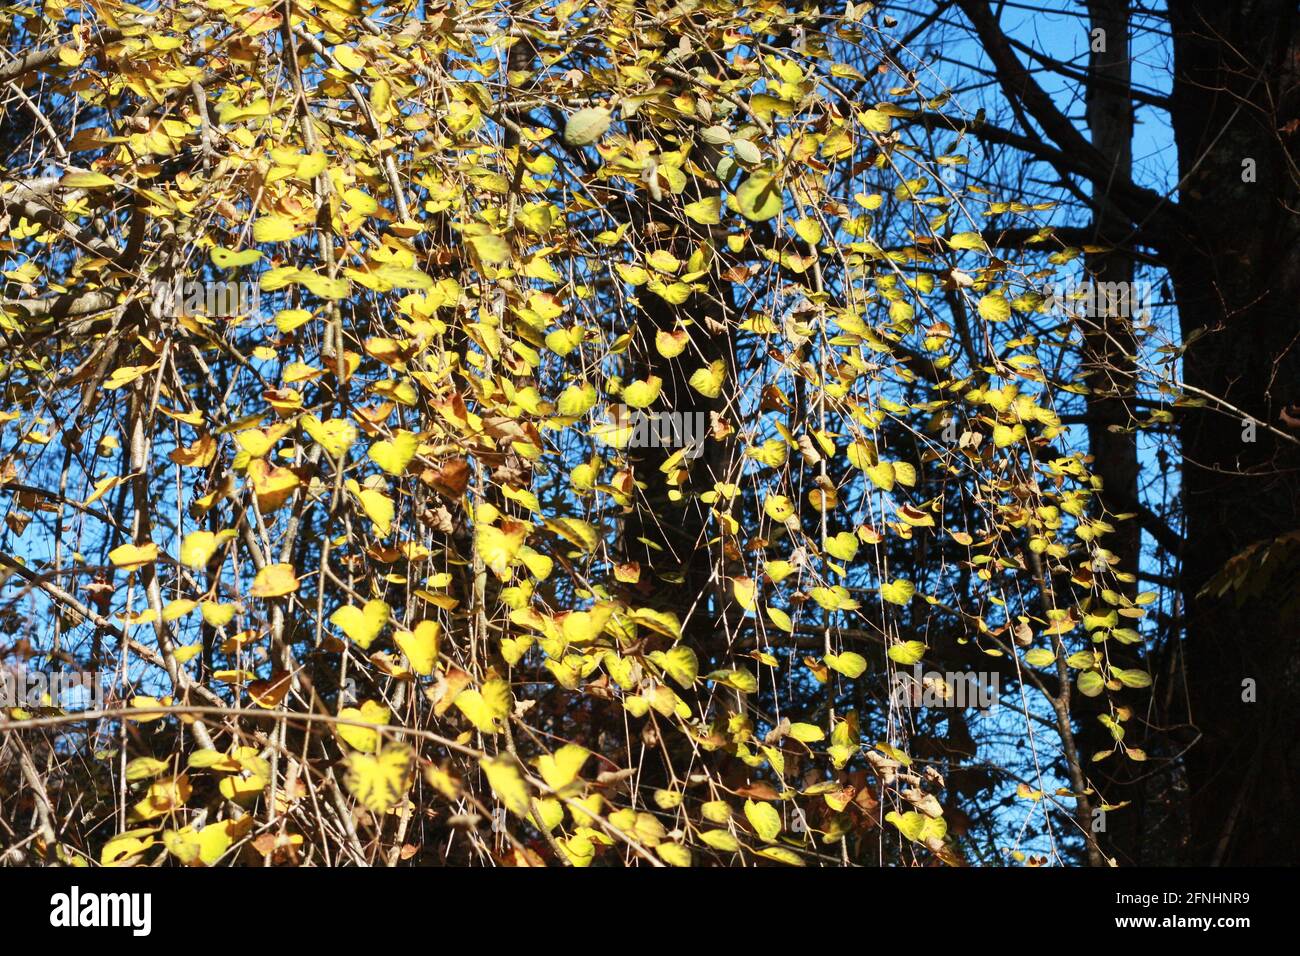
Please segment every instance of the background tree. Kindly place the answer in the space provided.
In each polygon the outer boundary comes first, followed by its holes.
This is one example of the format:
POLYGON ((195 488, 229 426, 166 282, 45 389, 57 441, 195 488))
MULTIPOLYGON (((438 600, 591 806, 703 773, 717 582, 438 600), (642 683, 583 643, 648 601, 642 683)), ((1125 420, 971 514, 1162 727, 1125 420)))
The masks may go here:
POLYGON ((1108 511, 1138 516, 1110 546, 1124 566, 1134 567, 1139 526, 1148 534, 1148 549, 1137 574, 1160 583, 1174 576, 1172 621, 1159 632, 1157 673, 1170 679, 1147 723, 1170 762, 1166 772, 1120 766, 1096 771, 1112 801, 1131 800, 1135 812, 1113 816, 1105 842, 1124 861, 1230 863, 1293 860, 1295 838, 1268 808, 1276 795, 1295 788, 1295 754, 1288 735, 1261 729, 1294 721, 1288 678, 1296 654, 1288 602, 1274 600, 1295 568, 1285 545, 1295 525, 1295 434, 1282 410, 1294 399, 1296 322, 1288 301, 1296 206, 1295 117, 1296 12, 1292 4, 1170 2, 1165 9, 1122 3, 1044 5, 1042 10, 1087 58, 1056 57, 1015 34, 1027 21, 1020 7, 959 1, 955 4, 911 5, 913 17, 968 32, 982 51, 981 69, 1000 93, 987 102, 988 115, 1003 122, 976 125, 971 132, 992 146, 1013 149, 1056 177, 1063 196, 1075 195, 1079 209, 1054 235, 1105 246, 1087 264, 1097 281, 1125 281, 1134 261, 1144 263, 1171 294, 1178 325, 1170 330, 1178 425, 1177 444, 1142 455, 1128 426, 1143 420, 1140 390, 1124 366, 1140 353, 1122 328, 1099 322, 1090 335, 1106 385, 1088 400, 1089 442, 1108 511), (1131 160, 1132 121, 1137 114, 1170 131, 1171 144, 1144 173, 1148 178, 1164 169, 1169 187, 1144 185, 1131 160), (1131 65, 1141 47, 1144 70, 1162 89, 1134 83, 1131 65), (1175 498, 1165 480, 1170 454, 1182 458, 1175 498), (1083 196, 1090 187, 1094 200, 1092 235, 1086 231, 1083 196), (1084 101, 1090 144, 1069 107, 1084 101))

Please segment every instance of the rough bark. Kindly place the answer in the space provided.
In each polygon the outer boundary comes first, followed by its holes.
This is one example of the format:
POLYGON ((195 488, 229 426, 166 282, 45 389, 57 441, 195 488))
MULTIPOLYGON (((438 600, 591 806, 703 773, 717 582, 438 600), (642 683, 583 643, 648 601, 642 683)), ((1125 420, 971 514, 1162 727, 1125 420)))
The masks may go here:
MULTIPOLYGON (((1182 181, 1179 205, 1187 212, 1191 230, 1170 264, 1185 341, 1203 331, 1184 353, 1184 381, 1273 426, 1300 389, 1300 189, 1297 182, 1297 135, 1286 125, 1300 114, 1300 18, 1293 0, 1224 3, 1219 0, 1173 0, 1170 5, 1175 61, 1172 119, 1182 181)), ((1300 528, 1300 457, 1295 446, 1243 421, 1242 414, 1204 409, 1182 414, 1183 498, 1186 522, 1183 576, 1189 603, 1185 645, 1190 716, 1203 735, 1187 756, 1191 817, 1188 861, 1215 864, 1291 863, 1300 856, 1300 829, 1291 817, 1300 763, 1300 717, 1295 692, 1300 669, 1296 624, 1277 613, 1278 597, 1237 601, 1195 596, 1224 563, 1251 543, 1300 528), (1256 681, 1257 703, 1243 701, 1243 680, 1256 681)))

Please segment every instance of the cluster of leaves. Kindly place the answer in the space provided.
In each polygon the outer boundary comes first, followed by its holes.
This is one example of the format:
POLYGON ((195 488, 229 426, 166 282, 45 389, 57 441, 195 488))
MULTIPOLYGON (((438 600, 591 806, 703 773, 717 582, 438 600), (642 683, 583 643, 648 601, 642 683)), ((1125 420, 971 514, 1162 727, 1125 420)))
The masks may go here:
MULTIPOLYGON (((1097 698, 1121 759, 1146 756, 1124 746, 1124 689, 1147 686, 1138 625, 1153 594, 1131 600, 1104 536, 1126 517, 1098 513, 1086 460, 1056 407, 1079 393, 1077 333, 1037 290, 1085 253, 1040 236, 1050 255, 1031 267, 995 255, 989 231, 1046 211, 967 184, 962 129, 937 149, 920 119, 944 103, 890 60, 891 41, 863 4, 832 17, 774 2, 397 2, 368 11, 359 0, 208 0, 181 6, 64 0, 6 10, 5 29, 37 51, 0 66, 30 140, 5 144, 0 481, 9 500, 5 579, 35 601, 12 654, 95 669, 111 686, 108 714, 74 720, 54 706, 10 711, 13 767, 32 765, 14 730, 40 736, 55 774, 22 774, 44 826, 39 852, 73 862, 364 861, 660 864, 969 859, 947 790, 971 753, 916 753, 911 718, 890 689, 917 662, 960 663, 1045 695, 1018 716, 1032 746, 1036 719, 1069 738, 1071 689, 1097 698), (645 449, 622 409, 705 415, 699 447, 645 449), (230 315, 181 307, 167 288, 255 283, 258 308, 230 315), (75 798, 79 823, 58 819, 75 798)), ((1012 779, 1033 814, 1066 801, 1054 847, 1084 840, 1071 815, 1095 795, 1081 776, 1067 781, 1059 743, 1036 778, 1012 779)))

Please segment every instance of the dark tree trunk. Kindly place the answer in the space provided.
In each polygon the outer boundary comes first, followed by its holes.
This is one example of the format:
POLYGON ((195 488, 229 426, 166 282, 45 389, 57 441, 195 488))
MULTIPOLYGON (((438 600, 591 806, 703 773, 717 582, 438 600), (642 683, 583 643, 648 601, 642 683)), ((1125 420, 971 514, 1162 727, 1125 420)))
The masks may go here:
POLYGON ((1300 752, 1300 715, 1296 695, 1300 658, 1297 623, 1277 613, 1283 596, 1215 599, 1197 594, 1229 559, 1251 544, 1300 528, 1300 457, 1295 446, 1245 418, 1245 414, 1279 428, 1279 410, 1300 398, 1300 208, 1295 121, 1300 114, 1300 20, 1294 0, 1170 0, 1176 72, 1171 117, 1179 154, 1180 204, 1190 225, 1185 244, 1169 262, 1187 349, 1183 361, 1184 382, 1241 410, 1187 409, 1181 415, 1186 543, 1183 576, 1187 598, 1186 667, 1190 717, 1202 736, 1187 756, 1191 825, 1187 862, 1217 864, 1285 863, 1300 859, 1300 829, 1293 817, 1300 752), (1246 681, 1255 682, 1256 703, 1243 699, 1246 681))
MULTIPOLYGON (((1132 320, 1138 297, 1133 295, 1134 267, 1132 257, 1119 250, 1087 255, 1086 264, 1090 280, 1095 283, 1094 314, 1084 317, 1088 395, 1088 430, 1093 474, 1102 481, 1098 500, 1116 527, 1102 542, 1113 555, 1111 570, 1121 576, 1119 589, 1131 597, 1136 593, 1136 575, 1141 559, 1141 527, 1133 517, 1117 522, 1112 516, 1132 512, 1139 495, 1139 465, 1130 398, 1135 394, 1136 360, 1132 320)), ((1131 234, 1133 222, 1110 199, 1111 184, 1132 179, 1132 140, 1134 119, 1131 92, 1129 0, 1088 0, 1090 50, 1085 112, 1091 140, 1107 167, 1092 182, 1094 243, 1122 243, 1131 234)), ((1108 805, 1128 804, 1123 810, 1107 814, 1096 837, 1107 855, 1123 865, 1142 862, 1144 799, 1141 788, 1130 783, 1142 766, 1118 758, 1092 764, 1091 755, 1115 747, 1109 730, 1097 720, 1107 698, 1077 700, 1079 723, 1078 744, 1086 771, 1108 805)))
MULTIPOLYGON (((640 505, 628 514, 622 528, 620 552, 624 560, 638 562, 642 567, 641 583, 634 590, 638 601, 675 613, 684 623, 683 637, 706 663, 712 650, 718 649, 728 591, 714 578, 707 507, 694 498, 729 473, 728 460, 734 452, 733 442, 706 441, 703 433, 690 436, 704 445, 704 458, 682 462, 690 473, 684 484, 673 485, 661 467, 680 450, 680 439, 651 443, 649 447, 629 448, 626 456, 635 480, 645 486, 635 491, 640 505)), ((663 380, 661 398, 648 410, 688 416, 702 415, 707 426, 711 413, 726 413, 726 401, 706 398, 688 385, 693 370, 721 359, 727 366, 728 380, 735 382, 734 345, 727 320, 733 318, 733 284, 718 277, 716 263, 707 277, 697 280, 708 285, 707 292, 695 292, 679 304, 670 303, 644 286, 636 288, 637 303, 627 380, 655 376, 663 380), (688 344, 678 356, 666 359, 657 349, 656 336, 660 333, 686 332, 688 344)), ((686 225, 672 212, 673 198, 658 173, 645 174, 655 178, 658 187, 640 191, 627 210, 638 234, 685 262, 710 235, 707 227, 686 225)), ((694 158, 703 168, 714 169, 723 154, 719 147, 703 144, 694 158)), ((690 177, 680 202, 689 203, 713 194, 695 177, 690 177)), ((687 71, 706 61, 697 54, 682 59, 680 68, 687 71)), ((667 43, 674 46, 682 37, 670 33, 667 43)), ((652 127, 642 131, 651 138, 652 127)), ((714 254, 726 255, 724 246, 714 254)))

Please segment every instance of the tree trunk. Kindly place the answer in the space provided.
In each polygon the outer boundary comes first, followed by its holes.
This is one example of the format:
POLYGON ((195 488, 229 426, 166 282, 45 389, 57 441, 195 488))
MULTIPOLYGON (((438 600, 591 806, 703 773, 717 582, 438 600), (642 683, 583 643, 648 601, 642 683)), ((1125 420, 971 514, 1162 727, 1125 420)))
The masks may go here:
POLYGON ((1175 74, 1171 117, 1179 154, 1180 204, 1191 224, 1185 245, 1170 264, 1186 344, 1182 373, 1187 386, 1219 397, 1235 409, 1186 409, 1181 416, 1186 543, 1183 572, 1188 614, 1185 646, 1190 717, 1202 735, 1187 757, 1191 823, 1187 862, 1218 864, 1291 863, 1300 856, 1300 829, 1291 818, 1300 754, 1300 715, 1295 694, 1300 665, 1296 625, 1277 612, 1281 598, 1217 599, 1197 594, 1229 558, 1253 543, 1300 528, 1300 456, 1295 445, 1272 434, 1262 422, 1279 428, 1279 410, 1300 396, 1300 217, 1295 119, 1300 113, 1300 18, 1293 0, 1170 0, 1175 74))
MULTIPOLYGON (((1120 251, 1090 254, 1086 258, 1087 277, 1094 285, 1092 314, 1084 315, 1088 394, 1088 430, 1093 474, 1102 481, 1099 499, 1108 517, 1132 511, 1139 494, 1139 463, 1129 401, 1135 392, 1136 360, 1132 321, 1137 296, 1133 295, 1134 268, 1132 258, 1120 251)), ((1127 182, 1132 176, 1133 109, 1130 98, 1131 74, 1129 55, 1129 0, 1088 0, 1090 52, 1085 114, 1092 144, 1105 161, 1107 177, 1092 180, 1094 244, 1120 243, 1132 232, 1132 221, 1108 198, 1112 181, 1127 182)), ((1141 862, 1142 794, 1130 783, 1136 764, 1115 758, 1102 763, 1090 763, 1091 755, 1115 747, 1109 730, 1096 719, 1107 699, 1077 701, 1080 757, 1107 804, 1130 804, 1104 818, 1104 829, 1096 835, 1105 852, 1122 865, 1141 862)), ((1102 543, 1114 556, 1111 570, 1126 576, 1121 590, 1132 598, 1136 590, 1134 577, 1141 560, 1141 529, 1136 519, 1118 521, 1102 543)))

